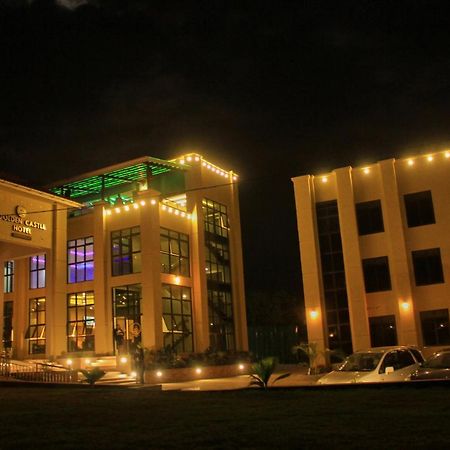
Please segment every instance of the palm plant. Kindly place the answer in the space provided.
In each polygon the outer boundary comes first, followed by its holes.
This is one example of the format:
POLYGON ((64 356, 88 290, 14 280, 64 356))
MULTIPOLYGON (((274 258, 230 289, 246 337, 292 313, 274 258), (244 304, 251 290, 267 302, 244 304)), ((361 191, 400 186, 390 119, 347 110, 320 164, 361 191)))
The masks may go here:
MULTIPOLYGON (((277 360, 273 357, 268 357, 252 365, 252 374, 250 375, 251 379, 250 385, 254 385, 264 389, 267 389, 270 379, 274 372, 277 365, 277 360)), ((286 373, 280 375, 272 381, 272 384, 279 380, 286 378, 291 375, 290 373, 286 373)))
POLYGON ((96 367, 91 370, 89 371, 90 370, 81 369, 80 372, 85 376, 85 380, 89 385, 93 385, 105 375, 105 371, 97 367, 96 367))
POLYGON ((318 349, 318 346, 316 342, 311 342, 309 343, 301 343, 293 347, 293 352, 297 352, 299 351, 303 353, 308 358, 309 364, 308 371, 308 375, 317 374, 317 359, 321 353, 318 349))

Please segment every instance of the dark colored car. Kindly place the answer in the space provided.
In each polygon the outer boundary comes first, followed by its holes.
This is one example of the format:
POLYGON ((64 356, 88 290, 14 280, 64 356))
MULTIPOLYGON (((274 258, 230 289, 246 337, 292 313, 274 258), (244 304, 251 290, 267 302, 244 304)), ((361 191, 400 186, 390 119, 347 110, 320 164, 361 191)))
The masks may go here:
POLYGON ((450 380, 450 349, 448 348, 440 351, 434 354, 421 365, 411 376, 411 380, 450 380))

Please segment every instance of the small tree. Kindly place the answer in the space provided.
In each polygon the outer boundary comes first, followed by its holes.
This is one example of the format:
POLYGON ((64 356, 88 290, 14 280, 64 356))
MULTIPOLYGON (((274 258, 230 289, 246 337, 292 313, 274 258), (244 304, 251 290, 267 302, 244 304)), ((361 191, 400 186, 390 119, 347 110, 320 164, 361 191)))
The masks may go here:
POLYGON ((89 371, 81 368, 80 372, 85 376, 85 380, 89 385, 93 385, 105 375, 105 372, 101 369, 97 367, 96 367, 89 371))
POLYGON ((321 353, 318 350, 318 346, 316 342, 311 342, 309 343, 301 343, 293 347, 293 352, 302 352, 308 359, 309 364, 308 367, 308 375, 317 374, 317 359, 321 353))
MULTIPOLYGON (((277 360, 273 357, 268 357, 252 365, 252 374, 250 375, 251 379, 250 385, 255 385, 263 389, 267 389, 270 379, 274 372, 277 365, 277 360)), ((272 383, 290 376, 290 373, 286 373, 281 375, 274 379, 272 383)))

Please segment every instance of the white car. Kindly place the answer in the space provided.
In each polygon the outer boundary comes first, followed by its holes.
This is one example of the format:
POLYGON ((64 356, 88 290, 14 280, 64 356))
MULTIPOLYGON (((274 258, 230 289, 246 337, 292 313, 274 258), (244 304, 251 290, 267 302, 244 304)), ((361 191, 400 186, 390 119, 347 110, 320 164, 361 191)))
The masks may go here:
POLYGON ((317 383, 323 385, 328 384, 390 382, 406 381, 410 379, 411 374, 425 361, 421 353, 417 348, 404 346, 396 346, 398 347, 373 348, 356 352, 347 358, 338 370, 333 371, 320 378, 317 383))

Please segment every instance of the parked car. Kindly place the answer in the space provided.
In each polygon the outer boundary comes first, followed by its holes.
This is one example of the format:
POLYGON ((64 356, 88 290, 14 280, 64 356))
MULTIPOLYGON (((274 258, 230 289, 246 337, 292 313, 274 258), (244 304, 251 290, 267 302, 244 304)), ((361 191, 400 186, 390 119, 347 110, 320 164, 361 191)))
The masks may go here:
POLYGON ((417 348, 406 346, 398 346, 396 347, 373 348, 356 352, 346 358, 344 362, 339 368, 320 378, 317 383, 322 385, 329 384, 358 383, 379 382, 396 382, 409 380, 410 376, 424 361, 422 354, 417 348))
POLYGON ((450 348, 446 348, 434 354, 421 365, 411 376, 411 380, 450 380, 450 348))

